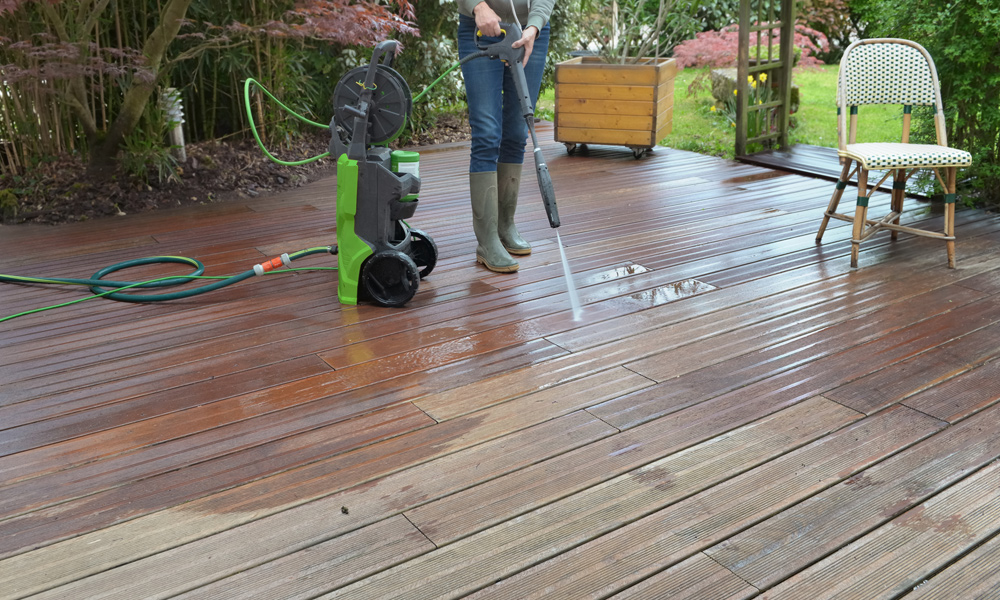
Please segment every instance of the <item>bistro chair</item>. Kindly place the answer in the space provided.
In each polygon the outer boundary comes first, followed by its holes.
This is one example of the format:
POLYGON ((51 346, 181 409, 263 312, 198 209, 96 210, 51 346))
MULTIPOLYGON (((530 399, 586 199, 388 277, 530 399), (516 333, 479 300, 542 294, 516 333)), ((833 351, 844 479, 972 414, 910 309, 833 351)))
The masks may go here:
POLYGON ((956 172, 958 168, 970 166, 972 158, 969 152, 948 147, 937 73, 933 60, 923 47, 916 43, 900 39, 871 39, 855 42, 847 48, 840 63, 837 97, 839 155, 843 169, 815 239, 820 242, 831 217, 853 223, 851 266, 857 268, 860 243, 882 229, 890 230, 893 241, 900 231, 946 241, 949 268, 955 268, 954 229, 956 172), (906 182, 917 170, 932 169, 944 189, 945 214, 943 232, 925 230, 900 224, 906 182), (858 125, 858 106, 874 104, 903 104, 902 142, 874 143, 855 143, 858 125), (909 143, 911 110, 914 105, 933 106, 937 145, 909 143), (892 175, 890 213, 879 219, 869 219, 868 214, 869 198, 892 175), (856 173, 858 190, 854 216, 835 212, 844 190, 856 173), (874 186, 868 187, 868 177, 871 170, 887 172, 874 186))

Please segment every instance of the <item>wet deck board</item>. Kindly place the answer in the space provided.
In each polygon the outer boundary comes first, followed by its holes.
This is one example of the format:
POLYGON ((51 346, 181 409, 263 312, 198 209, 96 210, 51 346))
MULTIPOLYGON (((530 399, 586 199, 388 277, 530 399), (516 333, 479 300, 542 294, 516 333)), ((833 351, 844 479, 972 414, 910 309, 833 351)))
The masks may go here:
MULTIPOLYGON (((995 588, 997 516, 988 498, 999 453, 1000 217, 966 208, 957 217, 958 270, 946 269, 944 246, 933 240, 877 236, 862 245, 860 270, 849 268, 849 227, 835 222, 820 246, 813 239, 831 185, 821 180, 664 148, 636 161, 626 148, 595 146, 568 157, 543 123, 541 138, 557 190, 563 226, 559 229, 585 309, 573 319, 555 241, 527 168, 518 220, 535 249, 514 275, 497 275, 476 265, 467 196, 467 145, 456 144, 422 150, 422 204, 410 223, 432 234, 440 249, 438 266, 403 310, 337 304, 334 271, 256 279, 192 300, 147 306, 91 301, 0 323, 0 597, 255 597, 529 597, 716 598, 856 596, 862 588, 897 593, 928 579, 913 596, 995 588), (882 551, 884 559, 843 576, 840 562, 882 551)), ((150 255, 186 255, 205 261, 211 274, 238 273, 274 254, 336 242, 333 177, 285 194, 65 226, 0 228, 0 273, 84 277, 113 262, 150 255)), ((4 315, 81 297, 81 289, 0 286, 4 315)), ((940 228, 942 216, 933 204, 910 203, 903 221, 940 228)), ((334 266, 329 256, 315 256, 294 266, 334 266)))

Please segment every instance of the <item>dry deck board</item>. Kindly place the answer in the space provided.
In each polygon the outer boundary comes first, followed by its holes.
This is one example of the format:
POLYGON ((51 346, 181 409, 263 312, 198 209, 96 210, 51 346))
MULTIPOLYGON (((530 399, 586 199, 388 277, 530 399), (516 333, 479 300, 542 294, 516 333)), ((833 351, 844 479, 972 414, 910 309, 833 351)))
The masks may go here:
POLYGON ((992 408, 932 437, 761 523, 706 550, 708 556, 760 590, 767 589, 932 496, 996 459, 1000 454, 1000 436, 985 425, 1000 417, 1000 410, 992 408))
MULTIPOLYGON (((295 276, 285 283, 249 282, 198 300, 159 306, 130 306, 93 302, 4 324, 0 339, 0 372, 40 386, 11 397, 21 414, 47 417, 0 434, 0 472, 22 479, 0 486, 0 493, 22 489, 43 502, 59 482, 79 482, 64 494, 78 499, 25 515, 26 521, 62 517, 33 530, 43 548, 0 562, 0 579, 15 570, 22 581, 82 590, 95 581, 143 582, 147 565, 169 565, 144 588, 151 594, 198 585, 232 570, 240 573, 192 593, 193 598, 223 595, 228 583, 279 595, 323 593, 396 564, 418 564, 431 548, 399 513, 437 510, 432 529, 458 543, 514 526, 513 516, 554 509, 566 495, 595 493, 620 471, 586 476, 585 463, 604 458, 617 437, 660 449, 629 458, 640 472, 649 460, 680 460, 695 445, 822 394, 861 388, 863 381, 884 381, 888 403, 928 385, 902 402, 953 423, 978 410, 995 411, 997 354, 988 347, 989 330, 962 323, 950 331, 930 332, 935 320, 946 330, 954 324, 939 316, 895 330, 861 329, 858 340, 846 333, 817 351, 798 345, 800 362, 772 369, 751 363, 770 360, 769 345, 791 343, 796 327, 821 331, 824 307, 834 328, 890 307, 953 290, 971 319, 997 312, 999 219, 976 211, 959 211, 957 271, 944 270, 939 242, 878 236, 862 246, 862 270, 847 269, 849 230, 838 223, 819 247, 811 240, 831 187, 805 178, 663 148, 637 162, 626 149, 592 146, 569 158, 544 122, 539 127, 563 216, 562 238, 586 303, 584 321, 573 321, 563 306, 547 312, 540 303, 565 304, 558 254, 532 181, 526 177, 518 218, 536 251, 513 277, 487 273, 468 260, 475 248, 462 176, 467 168, 467 144, 422 153, 422 204, 413 224, 433 233, 441 251, 438 266, 407 309, 397 311, 332 304, 334 274, 295 276), (267 419, 296 414, 315 427, 346 428, 385 406, 413 400, 433 408, 419 431, 350 450, 351 440, 323 440, 345 449, 333 457, 244 484, 235 475, 273 447, 308 442, 307 432, 269 440, 267 419), (181 449, 184 436, 232 433, 254 422, 255 443, 231 453, 173 462, 176 474, 147 475, 160 491, 139 494, 144 460, 158 447, 181 449), (688 400, 622 421, 632 428, 622 434, 578 408, 611 402, 645 411, 643 398, 683 391, 688 400), (638 374, 624 376, 638 387, 618 386, 621 365, 654 356, 686 366, 679 380, 655 384, 638 374), (226 539, 267 542, 200 575, 168 566, 227 554, 226 539), (171 493, 164 484, 226 464, 235 487, 221 493, 200 482, 171 493), (565 465, 581 473, 537 488, 534 480, 549 465, 565 465), (341 543, 371 547, 330 563, 321 554, 341 543), (714 382, 710 375, 745 366, 748 385, 726 392, 740 377, 714 382), (218 348, 237 355, 254 346, 259 364, 212 358, 218 348), (95 558, 86 570, 128 565, 73 586, 95 558), (516 314, 525 298, 537 298, 538 313, 516 314), (930 368, 900 385, 891 380, 919 366, 930 368), (696 355, 719 366, 693 371, 696 355), (478 516, 466 503, 480 504, 494 502, 478 516), (185 430, 184 415, 206 414, 185 430), (241 405, 259 412, 251 420, 237 410, 241 405), (229 403, 213 425, 207 415, 229 403), (767 323, 785 327, 768 339, 767 323), (185 368, 185 348, 199 356, 185 368), (349 344, 327 340, 351 332, 349 344), (71 530, 83 535, 54 545, 71 530), (309 343, 295 349, 296 331, 309 343), (518 363, 519 350, 537 348, 518 363), (135 513, 119 512, 136 501, 135 513)), ((287 195, 57 228, 0 229, 1 271, 73 276, 131 256, 184 253, 231 273, 276 253, 335 241, 332 178, 287 195)), ((677 565, 620 591, 622 597, 747 597, 755 591, 699 551, 677 565)), ((78 292, 2 286, 0 304, 28 309, 78 292)), ((941 217, 911 202, 906 218, 934 227, 941 217)), ((943 469, 934 489, 955 489, 955 473, 943 469)), ((944 449, 948 427, 918 446, 944 449)), ((487 563, 481 572, 487 584, 500 575, 487 563)), ((301 264, 329 265, 329 257, 310 257, 301 264)), ((614 526, 603 535, 625 539, 630 536, 614 526)), ((991 539, 987 526, 972 545, 991 539)))
POLYGON ((766 600, 827 598, 874 600, 884 598, 897 598, 1000 531, 1000 496, 995 492, 1000 483, 1000 462, 994 462, 858 540, 846 546, 800 573, 784 581, 760 597, 766 600))
POLYGON ((978 548, 926 582, 918 585, 915 591, 905 596, 906 600, 949 600, 957 598, 990 598, 1000 596, 1000 536, 995 536, 978 548))
POLYGON ((453 598, 476 590, 644 516, 662 507, 769 460, 855 420, 858 414, 822 401, 805 403, 682 453, 672 455, 506 522, 442 547, 405 564, 349 586, 341 593, 343 598, 453 598), (795 430, 775 431, 777 424, 811 413, 809 425, 795 430))
MULTIPOLYGON (((607 593, 626 587, 788 506, 821 490, 937 431, 944 424, 913 411, 901 408, 861 421, 745 472, 588 542, 483 590, 480 597, 525 600, 543 597, 573 599, 592 592, 607 593)), ((685 475, 663 467, 649 475, 649 483, 673 488, 685 475)))
POLYGON ((757 595, 757 590, 730 572, 702 554, 698 553, 681 563, 683 570, 669 570, 651 577, 612 596, 610 600, 660 600, 667 598, 674 600, 702 600, 709 598, 716 600, 746 600, 757 595))

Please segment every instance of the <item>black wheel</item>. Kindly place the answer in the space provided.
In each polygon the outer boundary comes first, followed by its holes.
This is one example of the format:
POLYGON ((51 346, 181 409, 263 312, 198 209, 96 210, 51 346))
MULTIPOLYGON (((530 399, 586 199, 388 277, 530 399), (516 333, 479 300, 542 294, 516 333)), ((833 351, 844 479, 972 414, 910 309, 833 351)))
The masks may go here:
POLYGON ((401 307, 412 298, 416 292, 419 285, 419 276, 417 266, 411 258, 402 252, 391 250, 383 250, 375 253, 365 261, 361 273, 361 280, 370 298, 378 304, 391 307, 401 307))
POLYGON ((641 159, 648 149, 646 148, 633 148, 633 154, 635 159, 641 159))
POLYGON ((411 255, 418 269, 420 278, 422 279, 431 273, 436 263, 438 252, 436 245, 432 238, 427 234, 421 230, 410 228, 411 240, 411 255))
POLYGON ((573 143, 564 143, 565 146, 568 154, 572 155, 576 152, 577 148, 577 144, 573 143))

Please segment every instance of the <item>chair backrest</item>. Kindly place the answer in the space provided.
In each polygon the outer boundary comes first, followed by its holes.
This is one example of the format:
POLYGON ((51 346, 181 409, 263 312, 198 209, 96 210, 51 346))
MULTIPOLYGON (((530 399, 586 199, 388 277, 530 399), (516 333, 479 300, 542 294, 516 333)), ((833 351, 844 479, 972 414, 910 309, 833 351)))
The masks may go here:
POLYGON ((841 146, 855 141, 857 106, 869 104, 896 104, 905 106, 903 141, 908 141, 909 133, 910 107, 916 105, 926 105, 934 107, 938 144, 947 145, 944 137, 943 118, 937 74, 933 60, 923 47, 912 41, 889 38, 859 40, 848 47, 841 60, 838 81, 837 104, 839 113, 838 124, 841 146), (846 140, 844 134, 848 112, 851 116, 850 140, 846 140))

